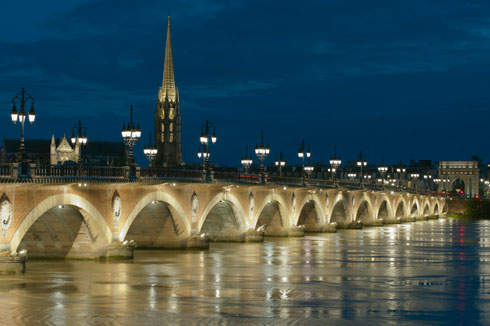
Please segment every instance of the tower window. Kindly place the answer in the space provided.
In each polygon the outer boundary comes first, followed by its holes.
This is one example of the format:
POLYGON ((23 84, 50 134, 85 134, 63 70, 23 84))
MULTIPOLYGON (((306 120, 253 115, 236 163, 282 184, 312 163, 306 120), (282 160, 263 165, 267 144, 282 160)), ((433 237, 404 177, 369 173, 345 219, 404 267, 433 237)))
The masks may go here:
POLYGON ((173 142, 173 133, 170 133, 169 137, 169 141, 172 142, 173 142))
POLYGON ((171 132, 173 132, 173 123, 170 123, 169 130, 171 132))

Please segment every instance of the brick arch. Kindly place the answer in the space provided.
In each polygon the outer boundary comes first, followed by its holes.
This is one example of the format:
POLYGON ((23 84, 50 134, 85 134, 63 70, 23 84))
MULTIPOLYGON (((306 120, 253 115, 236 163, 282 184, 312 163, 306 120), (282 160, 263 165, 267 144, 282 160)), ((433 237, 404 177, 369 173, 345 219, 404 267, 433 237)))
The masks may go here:
POLYGON ((343 210, 338 212, 343 213, 345 220, 341 222, 343 222, 347 223, 351 222, 350 209, 349 201, 348 200, 346 196, 342 194, 336 194, 335 199, 330 211, 330 215, 328 218, 328 222, 340 222, 338 221, 334 221, 332 220, 338 218, 337 214, 337 210, 343 210))
POLYGON ((364 221, 366 222, 375 220, 375 218, 373 206, 371 202, 367 197, 364 196, 359 199, 357 206, 356 204, 354 219, 356 221, 364 221), (364 214, 360 216, 357 216, 361 213, 361 214, 364 214))
POLYGON ((104 246, 110 245, 112 238, 112 234, 110 229, 103 217, 95 207, 87 200, 79 195, 71 194, 60 194, 46 198, 34 207, 23 220, 13 235, 10 241, 11 250, 17 250, 24 237, 37 220, 47 212, 59 206, 68 206, 75 207, 79 212, 96 241, 96 248, 102 250, 104 246))
POLYGON ((381 218, 388 219, 392 219, 394 215, 392 206, 391 205, 389 200, 385 197, 381 200, 381 201, 377 209, 376 220, 377 220, 381 218), (383 207, 383 204, 385 204, 386 213, 386 217, 382 214, 380 214, 383 207))
POLYGON ((255 225, 255 228, 262 226, 257 224, 262 213, 266 206, 270 203, 277 203, 280 215, 282 220, 283 228, 289 228, 292 224, 290 218, 290 213, 284 200, 281 196, 270 194, 263 199, 261 203, 254 212, 254 216, 253 218, 252 225, 255 225))
POLYGON ((229 202, 234 210, 236 222, 238 223, 239 227, 239 231, 246 232, 251 226, 246 217, 246 214, 239 200, 232 194, 228 192, 224 193, 222 192, 213 197, 207 205, 201 214, 199 218, 197 228, 199 234, 209 214, 214 207, 219 203, 223 201, 229 202))
POLYGON ((416 208, 415 212, 416 216, 420 215, 420 206, 418 198, 414 198, 411 202, 411 204, 409 210, 409 215, 412 216, 414 211, 414 207, 416 206, 416 208))
POLYGON ((408 205, 405 199, 401 197, 398 201, 396 205, 396 208, 394 212, 394 218, 408 216, 408 205), (401 215, 398 213, 401 212, 401 215))
POLYGON ((126 236, 131 226, 138 215, 142 210, 154 201, 168 204, 168 208, 175 223, 181 225, 182 227, 183 236, 189 236, 191 228, 189 221, 184 217, 186 216, 182 207, 178 201, 172 196, 165 192, 161 191, 156 191, 146 195, 138 201, 126 219, 118 235, 118 239, 122 241, 126 236))
POLYGON ((327 219, 326 220, 326 215, 323 209, 323 205, 322 205, 318 196, 308 194, 303 200, 301 204, 298 207, 296 215, 294 219, 293 225, 297 225, 303 212, 303 210, 307 204, 312 203, 314 204, 315 213, 318 221, 318 224, 321 225, 325 224, 327 219))

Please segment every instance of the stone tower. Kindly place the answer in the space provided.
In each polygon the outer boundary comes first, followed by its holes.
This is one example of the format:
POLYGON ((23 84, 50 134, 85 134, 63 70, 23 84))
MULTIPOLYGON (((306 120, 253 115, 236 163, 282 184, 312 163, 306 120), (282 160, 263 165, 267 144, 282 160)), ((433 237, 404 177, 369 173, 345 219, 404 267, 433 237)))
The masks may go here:
POLYGON ((162 85, 159 89, 155 113, 155 142, 158 152, 154 162, 155 167, 177 166, 182 164, 181 139, 181 120, 180 103, 178 90, 175 84, 172 51, 170 27, 170 16, 168 16, 168 24, 162 85))

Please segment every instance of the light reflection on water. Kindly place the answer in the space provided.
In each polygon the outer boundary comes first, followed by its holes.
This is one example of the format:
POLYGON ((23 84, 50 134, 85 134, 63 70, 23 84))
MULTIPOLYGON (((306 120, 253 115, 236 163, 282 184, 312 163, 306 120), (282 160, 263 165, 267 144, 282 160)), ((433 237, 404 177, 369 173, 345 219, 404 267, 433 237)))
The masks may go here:
POLYGON ((85 261, 28 261, 28 274, 21 276, 0 276, 0 311, 1 325, 169 325, 321 325, 327 323, 345 325, 486 325, 490 324, 490 275, 490 221, 471 222, 446 219, 441 220, 358 230, 347 230, 332 234, 309 235, 301 239, 274 238, 260 244, 212 244, 210 251, 137 251, 133 262, 104 263, 85 261))

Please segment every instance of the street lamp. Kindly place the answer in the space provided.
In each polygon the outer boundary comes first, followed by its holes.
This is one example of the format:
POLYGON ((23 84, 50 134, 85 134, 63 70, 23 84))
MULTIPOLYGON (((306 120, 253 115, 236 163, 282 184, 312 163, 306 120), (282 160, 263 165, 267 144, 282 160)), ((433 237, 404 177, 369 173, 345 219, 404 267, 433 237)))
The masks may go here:
POLYGON ((340 158, 341 157, 337 157, 336 152, 336 146, 334 146, 334 157, 331 158, 330 161, 332 176, 334 187, 336 186, 336 173, 342 162, 340 158))
POLYGON ((250 166, 251 166, 253 162, 252 158, 248 156, 248 144, 246 147, 245 156, 241 158, 241 163, 245 171, 245 174, 248 174, 248 170, 250 166))
POLYGON ((426 186, 428 194, 430 191, 430 180, 432 179, 432 175, 426 174, 425 173, 424 178, 426 182, 426 186))
POLYGON ((382 159, 382 163, 381 166, 378 167, 378 170, 381 175, 382 179, 383 189, 385 189, 385 175, 388 170, 388 166, 387 168, 384 164, 384 159, 382 159))
POLYGON ((82 125, 80 120, 79 119, 78 124, 73 125, 72 132, 71 141, 75 146, 77 139, 80 145, 79 150, 78 163, 80 164, 82 161, 82 146, 83 146, 87 143, 86 128, 86 127, 82 125))
POLYGON ((137 127, 133 122, 133 107, 131 104, 130 109, 130 121, 127 125, 123 123, 123 126, 121 132, 123 140, 126 146, 129 150, 129 153, 127 157, 127 164, 131 166, 135 165, 133 154, 133 147, 140 138, 141 136, 141 130, 138 123, 137 127))
POLYGON ((298 157, 302 159, 302 185, 305 186, 306 184, 306 180, 313 171, 314 168, 311 166, 305 166, 305 156, 308 160, 308 164, 309 164, 309 160, 311 156, 310 145, 306 143, 304 139, 302 139, 298 153, 298 157))
MULTIPOLYGON (((21 125, 21 137, 19 149, 19 158, 18 156, 19 163, 25 163, 25 148, 24 131, 26 115, 25 110, 26 104, 31 103, 30 110, 27 115, 30 124, 33 124, 36 116, 34 110, 34 105, 35 101, 33 97, 29 94, 28 94, 23 87, 21 92, 12 98, 13 107, 11 114, 11 120, 15 125, 18 120, 21 125), (16 107, 16 102, 20 104, 20 110, 18 113, 16 107)), ((24 170, 24 167, 21 168, 24 170)))
POLYGON ((276 161, 275 160, 275 164, 279 169, 279 176, 282 176, 282 167, 283 167, 288 163, 284 160, 282 152, 280 152, 278 157, 276 161))
MULTIPOLYGON (((413 181, 415 186, 415 192, 417 192, 417 179, 418 179, 420 175, 417 173, 413 173, 409 175, 411 176, 410 177, 415 181, 413 181)), ((413 186, 412 187, 413 189, 413 186)))
POLYGON ((264 145, 263 136, 263 131, 262 129, 261 138, 261 142, 260 146, 256 145, 255 152, 256 155, 259 159, 261 163, 259 172, 261 180, 261 184, 265 184, 265 176, 264 165, 263 163, 265 159, 266 159, 270 152, 270 148, 267 144, 267 146, 264 145))
POLYGON ((363 185, 363 168, 367 166, 366 157, 361 151, 359 155, 359 160, 356 162, 358 167, 360 168, 360 173, 359 177, 360 181, 360 186, 362 189, 363 185))
POLYGON ((151 130, 149 138, 150 142, 145 146, 143 151, 145 156, 146 156, 149 161, 149 167, 151 168, 153 165, 153 161, 156 156, 158 152, 158 149, 153 145, 151 141, 152 137, 151 134, 151 130))
POLYGON ((352 180, 352 179, 356 178, 357 174, 355 173, 349 173, 347 174, 348 178, 352 180))
POLYGON ((200 144, 198 148, 198 158, 202 157, 203 161, 203 177, 204 181, 211 181, 210 172, 210 168, 209 161, 210 153, 209 149, 210 143, 215 144, 217 140, 216 132, 216 128, 214 124, 207 120, 201 127, 200 144), (212 130, 212 135, 209 134, 212 130))

